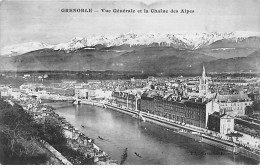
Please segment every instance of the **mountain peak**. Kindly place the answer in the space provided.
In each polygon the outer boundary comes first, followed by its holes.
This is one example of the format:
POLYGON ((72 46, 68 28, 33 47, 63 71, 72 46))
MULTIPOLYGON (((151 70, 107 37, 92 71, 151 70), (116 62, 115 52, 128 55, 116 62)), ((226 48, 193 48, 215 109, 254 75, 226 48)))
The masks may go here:
POLYGON ((28 52, 37 50, 45 48, 50 48, 54 46, 48 44, 37 42, 29 42, 27 43, 18 44, 7 46, 2 48, 1 51, 0 55, 11 56, 13 56, 23 54, 28 52))
POLYGON ((51 46, 51 45, 35 42, 25 43, 20 45, 16 45, 5 47, 1 50, 1 55, 23 54, 23 53, 41 49, 46 48, 52 48, 55 50, 66 50, 70 51, 86 47, 92 47, 98 45, 103 45, 108 47, 115 46, 127 45, 131 47, 134 46, 148 46, 152 44, 158 44, 158 46, 165 46, 177 48, 182 49, 189 49, 193 50, 209 46, 215 42, 226 39, 233 41, 237 43, 249 37, 260 37, 260 32, 238 31, 233 32, 227 32, 223 33, 217 32, 185 32, 167 33, 163 33, 149 32, 144 34, 129 32, 124 33, 117 36, 106 36, 102 35, 96 36, 92 36, 88 38, 81 37, 77 37, 73 38, 70 42, 66 43, 59 43, 61 44, 51 46))

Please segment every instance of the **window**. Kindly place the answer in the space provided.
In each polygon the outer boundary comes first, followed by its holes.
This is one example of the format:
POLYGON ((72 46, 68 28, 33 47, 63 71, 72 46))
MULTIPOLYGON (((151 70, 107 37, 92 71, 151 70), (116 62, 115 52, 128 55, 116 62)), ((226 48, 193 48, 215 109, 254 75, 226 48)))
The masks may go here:
POLYGON ((169 119, 172 119, 172 115, 170 113, 169 115, 169 119))

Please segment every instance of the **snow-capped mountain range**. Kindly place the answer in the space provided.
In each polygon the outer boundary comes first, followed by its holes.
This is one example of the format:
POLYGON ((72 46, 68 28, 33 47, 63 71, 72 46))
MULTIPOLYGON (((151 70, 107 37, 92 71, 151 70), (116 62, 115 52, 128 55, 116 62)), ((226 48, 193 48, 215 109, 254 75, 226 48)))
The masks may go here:
POLYGON ((28 42, 30 43, 25 43, 19 44, 8 46, 2 48, 1 51, 0 55, 14 56, 29 52, 42 49, 47 48, 53 48, 53 46, 51 45, 46 44, 38 42, 28 42))
POLYGON ((207 46, 219 40, 226 39, 230 40, 233 42, 238 42, 246 38, 255 36, 260 37, 260 32, 241 32, 235 32, 223 33, 213 32, 209 33, 201 32, 176 33, 172 34, 152 33, 143 34, 129 33, 125 33, 121 35, 117 36, 95 36, 87 38, 79 37, 73 38, 70 42, 66 43, 62 43, 55 45, 50 45, 38 42, 33 42, 14 45, 5 47, 1 49, 0 55, 4 55, 11 56, 18 55, 32 51, 47 48, 57 50, 66 50, 70 51, 86 47, 92 47, 98 45, 103 45, 108 47, 115 46, 127 45, 131 47, 134 46, 157 44, 160 46, 170 46, 175 48, 184 49, 190 49, 194 50, 203 47, 207 46))

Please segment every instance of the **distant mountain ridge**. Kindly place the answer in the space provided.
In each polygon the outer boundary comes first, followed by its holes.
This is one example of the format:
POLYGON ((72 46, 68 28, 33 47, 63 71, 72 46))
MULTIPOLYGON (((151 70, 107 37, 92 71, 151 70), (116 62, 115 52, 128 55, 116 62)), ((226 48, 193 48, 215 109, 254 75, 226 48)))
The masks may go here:
POLYGON ((104 71, 108 70, 117 71, 136 71, 144 73, 169 74, 183 74, 200 72, 203 63, 209 72, 260 72, 259 66, 260 60, 260 49, 253 52, 245 57, 240 57, 224 59, 220 59, 201 53, 201 51, 193 50, 181 50, 170 47, 147 47, 145 48, 141 48, 130 51, 130 50, 125 51, 119 50, 109 50, 108 48, 100 49, 85 49, 83 48, 69 52, 62 50, 45 49, 34 51, 13 57, 2 57, 0 63, 0 70, 31 71, 31 70, 40 71, 44 70, 51 71, 104 71))
POLYGON ((15 70, 19 71, 28 70, 34 70, 39 71, 43 70, 62 71, 101 71, 109 70, 116 71, 136 71, 144 73, 173 74, 171 73, 191 73, 200 72, 203 63, 209 72, 259 72, 260 52, 260 36, 256 36, 258 33, 246 32, 248 33, 236 32, 231 33, 194 33, 172 34, 149 33, 140 35, 132 33, 128 33, 118 36, 113 37, 105 36, 97 36, 89 38, 80 38, 82 37, 73 38, 69 43, 61 43, 57 45, 51 45, 40 43, 29 43, 7 47, 1 50, 1 54, 8 53, 1 56, 0 66, 0 70, 15 70))
POLYGON ((14 56, 22 54, 29 52, 38 50, 46 48, 51 48, 54 46, 43 43, 39 42, 27 42, 29 43, 24 43, 20 44, 12 45, 4 47, 1 49, 0 56, 2 55, 3 56, 14 56))
POLYGON ((39 42, 33 42, 8 46, 1 49, 0 55, 5 56, 13 56, 23 54, 27 52, 33 51, 46 48, 50 48, 56 50, 62 50, 71 51, 86 47, 89 48, 100 45, 106 47, 124 46, 133 47, 139 46, 148 47, 155 45, 165 47, 171 47, 181 49, 186 49, 193 50, 203 48, 209 48, 211 49, 224 47, 225 48, 229 47, 260 48, 260 32, 234 32, 224 33, 212 32, 208 33, 202 32, 189 32, 187 33, 176 33, 170 34, 154 33, 140 34, 132 33, 128 33, 122 34, 118 36, 95 36, 87 38, 79 37, 73 38, 70 42, 53 45, 44 44, 39 42))
POLYGON ((210 33, 181 33, 172 34, 152 33, 142 34, 130 33, 126 33, 119 36, 96 36, 89 38, 85 38, 79 37, 73 38, 70 42, 66 43, 62 43, 54 46, 53 50, 73 50, 85 47, 92 47, 98 45, 102 45, 108 47, 127 45, 131 47, 136 46, 149 46, 155 44, 159 46, 167 46, 176 48, 181 49, 192 49, 192 50, 200 48, 205 47, 219 40, 227 39, 234 43, 240 42, 240 40, 245 39, 249 37, 260 37, 260 33, 250 32, 243 33, 239 32, 221 33, 214 32, 210 33))

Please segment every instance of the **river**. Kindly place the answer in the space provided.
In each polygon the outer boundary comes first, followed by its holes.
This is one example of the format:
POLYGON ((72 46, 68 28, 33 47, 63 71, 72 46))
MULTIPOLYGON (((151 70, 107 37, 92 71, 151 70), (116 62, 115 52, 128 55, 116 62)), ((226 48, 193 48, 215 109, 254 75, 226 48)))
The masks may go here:
POLYGON ((234 155, 230 153, 203 143, 197 142, 189 138, 184 137, 168 129, 149 122, 142 122, 126 114, 110 109, 104 109, 99 107, 88 105, 72 105, 71 103, 57 102, 55 103, 47 103, 55 108, 56 113, 64 117, 73 125, 86 135, 92 138, 98 146, 112 157, 120 162, 121 156, 126 148, 128 149, 127 158, 124 164, 131 165, 166 165, 170 164, 181 165, 215 164, 230 165, 260 164, 258 162, 238 155, 234 155), (83 128, 80 126, 82 125, 86 126, 83 128))

